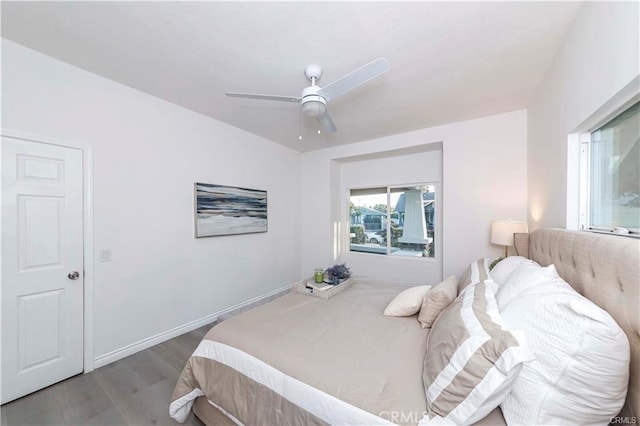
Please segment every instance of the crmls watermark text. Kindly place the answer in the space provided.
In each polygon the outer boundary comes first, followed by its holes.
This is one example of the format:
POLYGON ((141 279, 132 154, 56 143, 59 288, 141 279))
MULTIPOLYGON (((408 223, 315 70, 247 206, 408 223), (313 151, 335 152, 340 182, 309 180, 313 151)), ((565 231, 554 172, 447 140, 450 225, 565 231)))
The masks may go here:
MULTIPOLYGON (((411 412, 389 411, 381 411, 378 415, 396 424, 411 423, 418 423, 428 413, 424 412, 411 412)), ((638 419, 634 416, 617 416, 611 418, 609 423, 612 425, 633 425, 638 424, 638 419)))
POLYGON ((622 424, 624 425, 637 424, 637 417, 633 416, 618 416, 611 418, 610 423, 611 424, 622 424))
POLYGON ((378 415, 383 418, 387 419, 393 423, 399 424, 412 423, 418 423, 428 413, 424 412, 411 412, 389 411, 381 411, 378 415))

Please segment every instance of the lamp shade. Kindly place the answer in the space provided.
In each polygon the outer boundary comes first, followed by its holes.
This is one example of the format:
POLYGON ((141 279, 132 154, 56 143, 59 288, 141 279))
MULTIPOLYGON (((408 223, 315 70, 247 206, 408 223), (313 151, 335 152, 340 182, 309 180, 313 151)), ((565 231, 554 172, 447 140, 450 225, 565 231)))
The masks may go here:
POLYGON ((518 233, 528 233, 528 227, 527 222, 506 220, 496 220, 492 222, 491 229, 491 243, 506 246, 514 246, 514 241, 513 234, 518 233))

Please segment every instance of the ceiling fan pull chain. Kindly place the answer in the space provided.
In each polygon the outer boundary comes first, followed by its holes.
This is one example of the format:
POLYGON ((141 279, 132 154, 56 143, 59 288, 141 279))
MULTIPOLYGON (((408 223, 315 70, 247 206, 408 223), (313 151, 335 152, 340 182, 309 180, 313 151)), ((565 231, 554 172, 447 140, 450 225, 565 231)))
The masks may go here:
POLYGON ((299 111, 299 139, 301 142, 302 138, 302 109, 300 106, 299 111))

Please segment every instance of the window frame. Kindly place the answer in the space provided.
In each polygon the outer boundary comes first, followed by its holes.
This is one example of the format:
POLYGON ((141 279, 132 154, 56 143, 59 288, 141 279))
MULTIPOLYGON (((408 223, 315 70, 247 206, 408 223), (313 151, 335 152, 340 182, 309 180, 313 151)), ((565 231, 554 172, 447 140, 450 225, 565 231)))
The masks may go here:
POLYGON ((605 114, 599 114, 599 116, 595 121, 591 120, 593 124, 578 133, 579 157, 579 172, 578 219, 579 229, 586 232, 601 233, 640 238, 640 228, 625 228, 629 230, 629 234, 622 234, 614 233, 614 228, 608 227, 591 226, 591 209, 592 205, 591 194, 591 177, 592 159, 591 155, 592 137, 592 133, 596 131, 620 115, 640 101, 640 93, 636 93, 616 108, 605 114))
POLYGON ((402 184, 384 184, 353 187, 348 187, 346 192, 347 208, 347 227, 350 227, 350 203, 352 191, 370 190, 378 188, 386 188, 386 201, 387 205, 386 220, 386 235, 390 235, 391 231, 391 211, 390 198, 392 190, 398 188, 425 186, 433 186, 435 195, 434 204, 434 217, 435 215, 433 244, 436 249, 433 257, 413 256, 394 256, 391 252, 391 239, 387 237, 387 244, 385 247, 385 253, 373 253, 352 250, 350 240, 347 232, 347 251, 349 255, 360 255, 380 257, 382 254, 385 258, 392 259, 418 259, 430 261, 439 261, 440 253, 442 246, 436 242, 440 241, 437 237, 441 232, 440 220, 441 214, 440 206, 441 194, 440 181, 424 181, 426 182, 402 184))

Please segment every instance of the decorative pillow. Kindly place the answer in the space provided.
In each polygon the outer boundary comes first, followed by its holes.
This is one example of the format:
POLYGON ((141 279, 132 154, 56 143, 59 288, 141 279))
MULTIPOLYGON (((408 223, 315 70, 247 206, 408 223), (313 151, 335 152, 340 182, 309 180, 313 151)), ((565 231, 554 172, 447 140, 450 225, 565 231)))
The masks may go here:
POLYGON ((506 325, 521 329, 536 360, 525 365, 510 393, 500 406, 508 424, 607 424, 622 408, 626 397, 629 374, 629 343, 625 334, 609 314, 579 294, 559 278, 551 282, 539 285, 526 291, 501 311, 506 325))
POLYGON ((458 293, 462 293, 462 292, 468 285, 484 281, 489 277, 489 270, 490 260, 487 258, 481 258, 476 261, 471 263, 469 267, 467 268, 458 281, 458 293))
POLYGON ((503 328, 494 293, 489 283, 482 282, 468 287, 436 320, 428 336, 423 372, 423 378, 427 402, 427 415, 429 419, 440 418, 458 425, 472 424, 482 419, 506 397, 514 380, 522 368, 523 363, 532 359, 528 351, 513 333, 503 328))
POLYGON ((431 289, 424 297, 418 316, 418 320, 422 328, 430 328, 437 317, 446 307, 454 301, 457 296, 457 281, 455 275, 452 275, 431 289))
POLYGON ((533 261, 529 261, 521 264, 509 277, 506 282, 499 286, 496 297, 499 306, 501 310, 511 302, 518 298, 527 289, 559 278, 554 265, 543 267, 533 261))
POLYGON ((410 316, 416 314, 421 308, 425 295, 432 287, 428 285, 423 285, 410 288, 403 291, 394 298, 385 309, 384 314, 386 316, 410 316))
POLYGON ((506 282, 511 274, 520 266, 525 263, 534 262, 524 257, 520 256, 510 256, 497 263, 494 267, 490 272, 491 277, 493 281, 500 285, 506 282))

